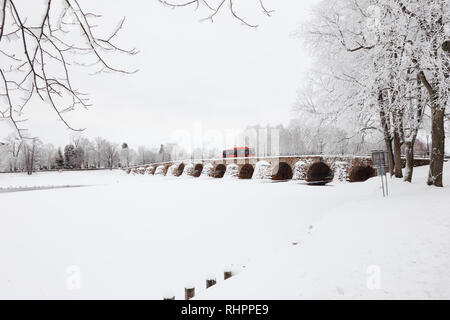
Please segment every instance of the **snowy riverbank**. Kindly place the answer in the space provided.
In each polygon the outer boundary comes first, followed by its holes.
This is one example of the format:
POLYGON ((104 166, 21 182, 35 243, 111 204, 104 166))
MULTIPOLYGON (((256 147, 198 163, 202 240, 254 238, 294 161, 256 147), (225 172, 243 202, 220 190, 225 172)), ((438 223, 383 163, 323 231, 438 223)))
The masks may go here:
MULTIPOLYGON (((177 299, 183 299, 185 283, 195 284, 199 299, 232 298, 450 298, 450 212, 448 208, 450 189, 428 188, 424 183, 427 168, 418 168, 412 185, 398 181, 390 182, 391 197, 382 199, 378 177, 361 184, 337 183, 322 187, 313 187, 294 182, 268 184, 252 181, 143 176, 129 176, 120 171, 44 173, 31 176, 21 175, 0 175, 0 186, 91 185, 84 188, 56 189, 0 194, 3 206, 0 218, 0 252, 4 261, 0 266, 0 298, 60 298, 64 299, 119 298, 160 299, 168 292, 175 294, 177 299), (218 278, 217 286, 204 291, 205 279, 211 275, 218 278), (231 267, 237 275, 226 281, 222 281, 223 269, 231 267)), ((448 173, 444 182, 450 182, 448 173)))

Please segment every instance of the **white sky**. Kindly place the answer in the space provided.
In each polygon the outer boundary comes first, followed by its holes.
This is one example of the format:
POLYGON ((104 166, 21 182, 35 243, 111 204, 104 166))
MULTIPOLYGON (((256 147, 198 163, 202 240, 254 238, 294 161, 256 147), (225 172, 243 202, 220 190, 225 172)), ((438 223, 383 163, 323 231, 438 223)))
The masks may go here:
MULTIPOLYGON (((86 129, 84 134, 89 137, 100 136, 119 143, 125 141, 135 148, 139 145, 155 146, 172 140, 174 133, 181 130, 193 131, 196 126, 202 126, 204 132, 213 129, 223 131, 232 128, 242 128, 256 123, 269 124, 287 123, 292 115, 291 109, 304 76, 308 70, 311 59, 299 40, 290 35, 297 30, 299 23, 307 17, 309 8, 316 0, 265 0, 266 8, 277 10, 270 19, 260 12, 258 0, 235 0, 237 10, 251 22, 259 24, 259 29, 248 28, 231 18, 227 7, 212 23, 198 21, 208 14, 204 11, 194 11, 193 7, 173 10, 160 4, 156 0, 96 1, 79 0, 82 7, 104 15, 113 26, 122 16, 126 16, 126 23, 118 42, 126 47, 136 47, 140 52, 138 56, 120 58, 120 66, 141 69, 137 74, 124 76, 113 74, 90 76, 83 72, 77 72, 74 77, 75 85, 89 94, 94 105, 88 110, 67 114, 72 126, 86 129)), ((39 136, 43 141, 63 145, 67 143, 72 132, 65 128, 48 106, 36 104, 28 106, 26 111, 29 121, 26 125, 34 136, 39 136)), ((32 2, 37 7, 41 2, 32 2)))

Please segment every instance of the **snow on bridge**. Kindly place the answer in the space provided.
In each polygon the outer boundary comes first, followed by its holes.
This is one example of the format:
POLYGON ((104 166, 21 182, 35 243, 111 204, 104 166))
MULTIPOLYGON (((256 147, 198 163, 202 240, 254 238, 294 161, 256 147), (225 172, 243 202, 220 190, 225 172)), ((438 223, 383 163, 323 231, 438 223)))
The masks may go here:
MULTIPOLYGON (((209 159, 185 160, 170 161, 127 168, 129 174, 131 172, 143 174, 179 176, 191 176, 195 177, 206 176, 217 178, 222 178, 226 176, 233 176, 242 179, 303 180, 315 183, 328 182, 334 180, 355 182, 364 181, 376 175, 376 171, 372 166, 371 156, 347 156, 325 155, 303 155, 301 156, 276 156, 209 159)), ((429 159, 418 158, 414 162, 415 166, 429 165, 429 159)))

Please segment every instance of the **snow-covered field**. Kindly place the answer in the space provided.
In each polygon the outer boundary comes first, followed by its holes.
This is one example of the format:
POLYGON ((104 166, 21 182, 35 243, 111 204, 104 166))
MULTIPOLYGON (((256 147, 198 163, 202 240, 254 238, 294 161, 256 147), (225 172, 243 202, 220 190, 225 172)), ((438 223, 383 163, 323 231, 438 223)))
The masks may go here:
MULTIPOLYGON (((450 298, 450 188, 428 188, 424 184, 427 168, 416 169, 414 183, 410 185, 399 181, 390 181, 390 198, 382 199, 379 178, 362 183, 337 183, 322 187, 307 186, 298 182, 274 183, 228 179, 140 176, 127 175, 121 171, 66 172, 37 173, 30 177, 23 174, 0 174, 0 188, 85 185, 79 188, 64 188, 0 194, 2 206, 0 217, 0 298, 58 298, 65 299, 120 298, 161 299, 163 295, 173 293, 177 299, 184 299, 184 284, 195 284, 198 299, 285 298, 289 299, 314 298, 450 298), (205 279, 210 276, 218 277, 218 285, 205 291, 205 279), (236 275, 223 282, 223 270, 231 267, 236 275)), ((446 183, 450 183, 450 166, 446 164, 446 183)))

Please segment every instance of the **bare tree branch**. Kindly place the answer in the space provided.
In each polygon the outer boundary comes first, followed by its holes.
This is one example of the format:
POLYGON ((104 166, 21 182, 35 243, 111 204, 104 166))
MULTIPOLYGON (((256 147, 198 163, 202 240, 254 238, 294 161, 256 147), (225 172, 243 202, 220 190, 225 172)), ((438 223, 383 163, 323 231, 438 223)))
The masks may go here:
POLYGON ((137 70, 127 70, 116 67, 106 60, 106 53, 116 53, 130 55, 134 55, 138 53, 136 49, 124 49, 114 43, 125 22, 125 17, 121 20, 111 33, 105 36, 99 36, 94 33, 95 25, 92 21, 102 16, 89 12, 84 12, 77 0, 47 0, 42 9, 42 18, 36 23, 28 23, 26 14, 17 5, 18 0, 0 0, 0 54, 2 61, 0 68, 2 83, 0 87, 0 96, 5 97, 6 105, 0 102, 0 117, 7 120, 11 121, 20 138, 27 138, 24 134, 27 130, 19 127, 19 123, 26 120, 20 119, 24 109, 35 96, 48 103, 65 126, 71 130, 78 131, 84 130, 74 128, 68 123, 63 114, 74 109, 79 106, 86 108, 90 106, 87 96, 72 86, 71 77, 71 69, 76 66, 95 68, 94 74, 105 72, 114 72, 126 74, 137 72, 137 70), (81 37, 75 34, 81 31, 81 37))
MULTIPOLYGON (((257 28, 259 25, 250 23, 244 18, 237 13, 234 8, 234 4, 235 0, 222 0, 218 1, 216 5, 212 5, 210 0, 195 0, 183 1, 178 3, 164 0, 157 0, 161 3, 172 8, 178 8, 180 7, 195 6, 195 10, 202 6, 206 7, 211 13, 206 17, 201 20, 203 21, 208 20, 213 21, 214 17, 223 9, 225 2, 228 2, 229 11, 233 17, 244 25, 253 28, 257 28)), ((274 10, 267 10, 264 5, 263 0, 258 0, 261 8, 264 14, 270 17, 274 10)))

